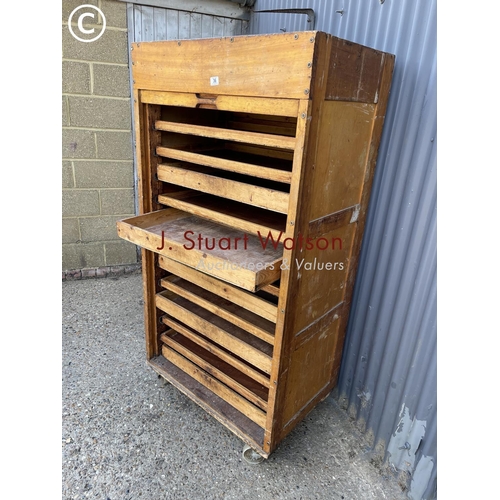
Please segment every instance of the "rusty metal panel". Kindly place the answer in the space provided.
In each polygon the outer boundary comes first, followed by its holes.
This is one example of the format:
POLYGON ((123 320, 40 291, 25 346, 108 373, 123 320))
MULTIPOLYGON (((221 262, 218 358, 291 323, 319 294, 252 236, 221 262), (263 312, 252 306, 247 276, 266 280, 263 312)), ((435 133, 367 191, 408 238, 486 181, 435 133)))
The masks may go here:
MULTIPOLYGON (((383 1, 379 0, 257 0, 253 10, 291 9, 314 9, 315 29, 396 55, 395 71, 378 159, 338 387, 338 399, 366 430, 375 450, 381 450, 393 468, 408 474, 408 496, 414 500, 432 499, 436 496, 437 457, 436 356, 436 149, 437 145, 436 52, 436 0, 383 1)), ((290 32, 311 29, 307 14, 255 13, 251 16, 251 33, 290 32)))

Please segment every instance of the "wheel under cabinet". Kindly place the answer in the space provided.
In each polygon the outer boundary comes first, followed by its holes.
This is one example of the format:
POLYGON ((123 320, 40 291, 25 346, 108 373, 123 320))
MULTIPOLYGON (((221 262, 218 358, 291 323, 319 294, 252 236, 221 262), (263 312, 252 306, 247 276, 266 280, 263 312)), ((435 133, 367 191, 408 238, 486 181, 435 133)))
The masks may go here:
POLYGON ((248 445, 244 445, 243 449, 242 454, 243 459, 249 464, 252 465, 256 465, 262 463, 265 459, 265 458, 252 448, 248 445))

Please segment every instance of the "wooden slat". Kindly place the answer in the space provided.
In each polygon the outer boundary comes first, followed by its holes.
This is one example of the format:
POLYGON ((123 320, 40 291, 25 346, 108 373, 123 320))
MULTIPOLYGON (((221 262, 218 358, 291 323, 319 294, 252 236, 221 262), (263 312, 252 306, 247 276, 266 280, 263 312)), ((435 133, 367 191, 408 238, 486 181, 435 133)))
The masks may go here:
POLYGON ((293 161, 293 152, 281 149, 271 148, 267 148, 262 146, 258 146, 241 143, 230 142, 225 144, 225 148, 228 150, 249 154, 255 154, 263 156, 270 158, 276 158, 280 160, 293 161))
MULTIPOLYGON (((164 297, 161 292, 156 295, 156 306, 163 311, 177 319, 188 326, 198 331, 210 339, 234 353, 266 373, 270 373, 271 363, 271 357, 237 337, 231 333, 202 318, 191 311, 164 297)), ((252 335, 246 334, 250 337, 252 335)))
POLYGON ((277 286, 272 284, 269 284, 261 288, 261 292, 262 291, 266 292, 274 296, 279 297, 280 291, 280 287, 277 286))
POLYGON ((215 379, 199 368, 193 363, 169 348, 163 345, 162 352, 163 356, 172 363, 223 399, 231 405, 240 411, 261 427, 265 427, 266 413, 250 403, 238 394, 220 382, 215 379))
POLYGON ((163 256, 159 256, 159 264, 163 269, 183 278, 199 286, 256 314, 272 322, 276 322, 277 308, 274 304, 268 302, 255 295, 218 280, 217 279, 192 269, 180 263, 167 258, 163 256))
MULTIPOLYGON (((188 288, 183 280, 175 276, 170 276, 161 280, 161 285, 165 288, 215 314, 252 334, 273 346, 274 340, 274 335, 256 324, 259 319, 261 323, 267 321, 260 318, 255 318, 254 323, 222 307, 219 303, 225 300, 212 293, 200 288, 201 291, 209 295, 206 299, 188 288)), ((194 284, 191 288, 196 287, 194 284)))
MULTIPOLYGON (((165 196, 174 198, 177 200, 185 200, 189 199, 190 203, 195 197, 206 196, 205 194, 197 191, 187 189, 177 186, 173 185, 163 184, 164 188, 164 192, 158 196, 158 202, 163 205, 164 203, 159 198, 165 196)), ((185 210, 179 209, 182 211, 186 212, 185 210)), ((177 208, 176 206, 172 208, 177 208)))
POLYGON ((185 134, 194 135, 210 138, 247 143, 263 146, 280 148, 290 150, 295 149, 295 138, 293 137, 234 130, 183 123, 172 122, 161 120, 157 120, 155 124, 156 130, 185 134))
POLYGON ((243 112, 258 114, 267 114, 279 116, 296 117, 298 110, 298 100, 292 99, 283 99, 263 98, 247 96, 242 97, 226 95, 218 95, 215 101, 218 110, 223 110, 243 112))
POLYGON ((159 146, 157 149, 157 154, 164 157, 219 169, 244 174, 261 178, 290 184, 291 178, 291 172, 232 160, 176 149, 159 146))
POLYGON ((140 97, 142 102, 147 103, 162 105, 196 108, 199 102, 198 96, 194 93, 174 92, 145 90, 140 90, 140 97))
MULTIPOLYGON (((267 98, 214 95, 213 99, 211 99, 218 110, 227 111, 231 111, 292 117, 297 117, 298 101, 293 99, 277 99, 267 98)), ((206 99, 194 93, 168 92, 142 90, 140 93, 142 103, 147 103, 163 105, 188 107, 195 108, 206 99)))
POLYGON ((209 352, 204 350, 172 329, 161 336, 161 341, 222 382, 258 407, 265 411, 267 410, 267 390, 242 374, 230 365, 225 363, 209 352), (253 392, 256 388, 257 392, 253 392))
POLYGON ((224 125, 232 130, 234 130, 263 133, 270 134, 288 136, 294 136, 296 125, 297 124, 288 122, 273 121, 262 119, 257 119, 247 118, 247 114, 243 116, 235 115, 230 117, 229 121, 224 125))
POLYGON ((166 223, 184 218, 190 216, 190 214, 184 213, 182 211, 174 209, 170 209, 166 210, 163 210, 147 213, 119 221, 125 223, 134 225, 134 227, 146 230, 153 226, 166 223))
POLYGON ((202 337, 196 332, 181 324, 168 316, 161 316, 161 322, 168 326, 215 355, 224 361, 237 369, 263 386, 269 389, 269 378, 263 374, 229 353, 229 352, 219 347, 202 337))
POLYGON ((159 203, 205 218, 254 235, 260 235, 264 238, 271 234, 275 241, 286 238, 286 219, 283 214, 268 211, 255 207, 250 211, 247 206, 233 201, 216 197, 192 190, 180 192, 163 194, 158 196, 159 203), (193 196, 189 197, 190 192, 193 196))
POLYGON ((189 170, 172 165, 160 164, 158 167, 158 178, 162 181, 197 190, 210 194, 271 210, 281 213, 287 213, 289 198, 288 193, 249 184, 189 170))

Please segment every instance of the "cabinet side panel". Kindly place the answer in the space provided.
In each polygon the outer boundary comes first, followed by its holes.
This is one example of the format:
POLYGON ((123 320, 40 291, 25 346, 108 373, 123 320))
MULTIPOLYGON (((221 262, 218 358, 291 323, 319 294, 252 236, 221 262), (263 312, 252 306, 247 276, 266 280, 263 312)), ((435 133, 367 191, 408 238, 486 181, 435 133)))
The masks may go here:
POLYGON ((319 132, 319 143, 313 176, 311 180, 311 194, 309 219, 314 220, 360 203, 367 166, 367 160, 370 150, 370 140, 372 132, 375 106, 370 104, 334 101, 325 101, 322 108, 321 125, 319 132))
MULTIPOLYGON (((281 384, 286 386, 282 401, 284 409, 277 430, 281 439, 335 386, 342 353, 343 343, 359 254, 383 119, 381 112, 385 108, 392 71, 393 57, 383 53, 375 76, 366 74, 361 66, 355 66, 357 72, 347 72, 346 81, 355 81, 357 88, 363 88, 365 83, 369 86, 376 82, 372 103, 357 102, 345 93, 338 93, 333 101, 328 88, 322 102, 314 106, 308 143, 306 147, 305 172, 302 181, 297 223, 302 232, 312 229, 316 238, 334 234, 342 234, 347 248, 347 270, 341 275, 331 277, 323 270, 309 275, 296 269, 290 272, 291 293, 287 309, 285 336, 289 343, 286 378, 281 384), (314 331, 314 326, 334 309, 338 312, 338 319, 331 318, 331 327, 326 326, 328 342, 323 342, 323 330, 314 331), (308 329, 308 340, 294 350, 294 335, 308 329)), ((329 65, 330 75, 339 60, 334 44, 329 65)), ((355 58, 357 46, 350 55, 355 58)), ((313 100, 319 96, 315 88, 313 100)))
MULTIPOLYGON (((310 336, 304 342, 300 342, 300 336, 295 338, 295 343, 299 345, 291 354, 290 367, 288 375, 288 388, 283 415, 283 426, 282 437, 288 433, 287 427, 293 428, 292 424, 312 402, 321 398, 325 390, 330 391, 330 376, 334 361, 334 350, 335 340, 339 324, 338 314, 326 316, 324 321, 319 321, 310 327, 310 336)), ((309 334, 304 332, 303 336, 309 334)))
POLYGON ((333 389, 335 382, 332 378, 332 373, 341 355, 342 349, 336 349, 339 345, 339 333, 338 328, 345 310, 343 303, 357 223, 352 223, 322 235, 315 242, 320 245, 328 244, 330 248, 322 250, 316 246, 312 251, 304 250, 291 266, 295 278, 294 313, 294 322, 289 327, 292 333, 290 337, 290 348, 283 417, 279 431, 281 439, 293 429, 307 413, 333 389))
POLYGON ((348 272, 355 226, 350 224, 325 234, 316 239, 314 248, 310 250, 306 249, 297 253, 295 259, 290 265, 292 271, 296 276, 295 320, 292 329, 294 335, 305 329, 332 308, 342 302, 345 291, 345 283, 348 272))
POLYGON ((333 37, 333 43, 332 56, 327 83, 326 99, 331 100, 349 101, 369 103, 377 103, 379 96, 379 89, 385 54, 371 48, 333 37))
POLYGON ((375 113, 373 129, 370 144, 370 149, 367 161, 367 166, 357 222, 357 228, 353 244, 353 248, 352 257, 346 283, 346 291, 344 301, 344 311, 342 312, 338 338, 337 337, 335 348, 336 353, 332 376, 332 380, 336 381, 340 370, 341 356, 349 314, 361 247, 366 217, 375 168, 389 96, 395 60, 395 56, 388 54, 384 54, 382 61, 380 84, 378 90, 378 101, 375 113))

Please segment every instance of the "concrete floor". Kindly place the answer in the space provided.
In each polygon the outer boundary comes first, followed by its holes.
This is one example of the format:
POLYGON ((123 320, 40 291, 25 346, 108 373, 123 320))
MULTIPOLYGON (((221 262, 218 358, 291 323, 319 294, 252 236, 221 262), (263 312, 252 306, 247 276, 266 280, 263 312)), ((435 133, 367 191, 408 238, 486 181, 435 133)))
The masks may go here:
POLYGON ((63 467, 62 499, 98 498, 103 500, 156 499, 208 500, 213 499, 308 499, 348 500, 381 499, 402 500, 407 498, 396 478, 369 453, 365 439, 332 397, 319 404, 266 461, 256 466, 249 465, 241 459, 242 441, 154 372, 145 362, 141 276, 137 275, 63 282, 63 433, 62 437, 63 467))

